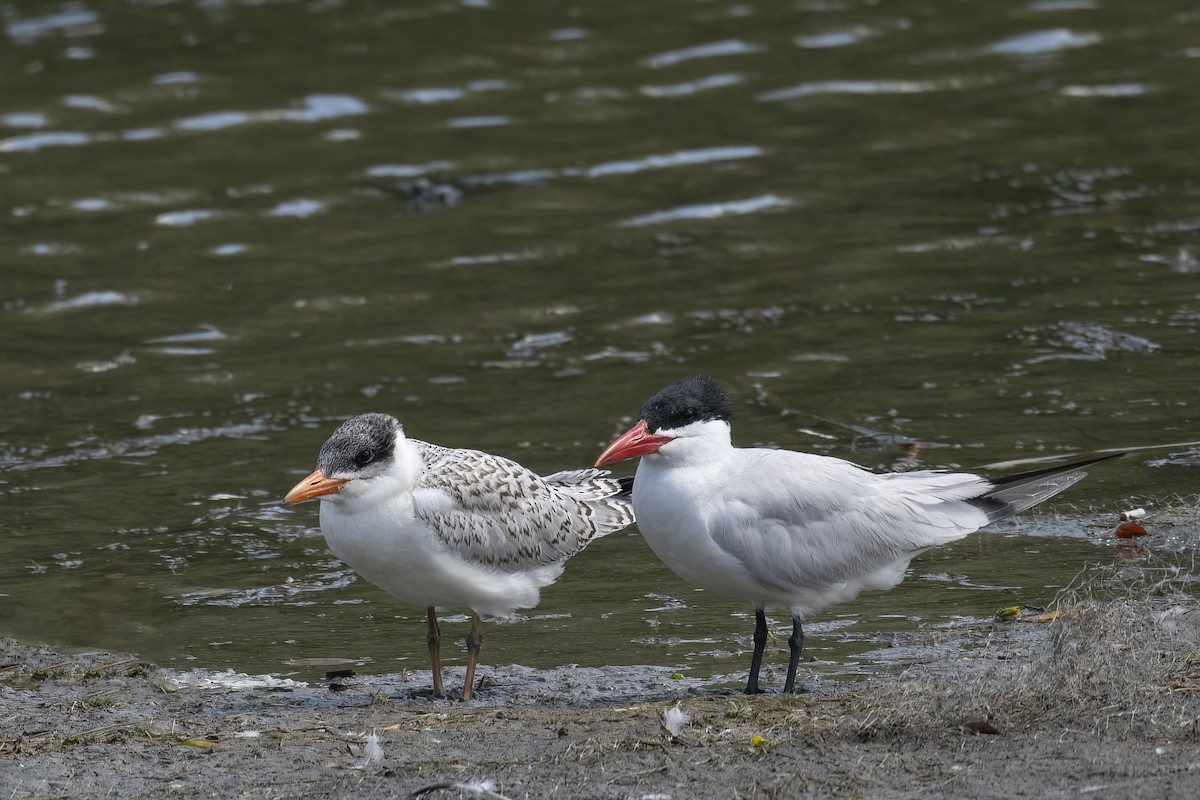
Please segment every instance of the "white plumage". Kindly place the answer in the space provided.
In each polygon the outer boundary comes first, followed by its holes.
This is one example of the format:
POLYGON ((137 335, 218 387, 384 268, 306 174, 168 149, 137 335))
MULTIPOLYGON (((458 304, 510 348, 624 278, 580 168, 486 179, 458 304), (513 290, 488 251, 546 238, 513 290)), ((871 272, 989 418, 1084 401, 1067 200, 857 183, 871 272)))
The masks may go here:
POLYGON ((1085 476, 1078 463, 993 482, 974 474, 921 471, 878 475, 840 459, 783 450, 732 447, 730 432, 731 407, 723 391, 707 378, 689 378, 667 387, 644 405, 637 425, 611 445, 596 463, 600 466, 640 455, 633 493, 633 506, 643 537, 665 564, 686 580, 709 591, 750 600, 756 610, 755 651, 747 693, 758 691, 758 672, 766 636, 764 610, 786 609, 793 615, 792 651, 785 691, 794 691, 795 672, 803 637, 801 620, 828 605, 852 599, 866 589, 890 589, 902 580, 910 561, 923 551, 962 538, 993 521, 1013 515, 1065 489, 1085 476))
POLYGON ((538 603, 541 589, 560 577, 566 560, 596 539, 634 522, 628 494, 622 483, 598 468, 563 472, 543 477, 506 458, 472 450, 446 448, 406 438, 398 421, 384 414, 364 414, 345 422, 322 447, 316 471, 297 484, 284 500, 288 503, 321 498, 320 526, 333 553, 367 579, 401 601, 426 607, 435 694, 441 696, 439 632, 434 608, 470 608, 473 632, 468 638, 468 676, 463 699, 469 699, 481 632, 478 614, 507 615, 538 603))

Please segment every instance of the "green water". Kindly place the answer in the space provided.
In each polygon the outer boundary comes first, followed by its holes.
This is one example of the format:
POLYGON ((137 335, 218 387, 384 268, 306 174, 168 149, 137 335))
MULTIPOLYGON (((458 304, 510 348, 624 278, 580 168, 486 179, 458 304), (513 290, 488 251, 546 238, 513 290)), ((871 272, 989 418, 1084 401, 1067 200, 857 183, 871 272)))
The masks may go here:
MULTIPOLYGON (((1190 3, 1125 4, 1069 0, 1026 3, 720 2, 145 2, 0 3, 0 397, 0 634, 81 646, 129 649, 165 664, 317 675, 326 659, 362 660, 378 671, 425 667, 422 615, 356 579, 326 552, 312 505, 284 511, 277 499, 314 465, 316 449, 341 418, 370 409, 395 413, 415 438, 499 452, 546 471, 589 465, 650 394, 686 373, 714 374, 736 394, 735 441, 812 449, 887 468, 916 439, 921 465, 948 468, 1071 450, 1199 439, 1196 327, 1200 327, 1200 151, 1197 140, 1200 15, 1190 3), (408 196, 420 178, 461 198, 408 196)), ((1088 510, 1097 523, 1031 521, 921 557, 900 589, 831 609, 812 624, 811 653, 843 661, 892 630, 987 615, 1001 605, 1045 602, 1085 564, 1114 559, 1105 526, 1126 499, 1195 494, 1200 450, 1184 446, 1105 465, 1061 502, 1088 510)), ((576 559, 525 621, 486 626, 485 663, 675 664, 703 674, 741 669, 753 623, 740 603, 697 593, 667 572, 632 531, 605 538, 576 559)))

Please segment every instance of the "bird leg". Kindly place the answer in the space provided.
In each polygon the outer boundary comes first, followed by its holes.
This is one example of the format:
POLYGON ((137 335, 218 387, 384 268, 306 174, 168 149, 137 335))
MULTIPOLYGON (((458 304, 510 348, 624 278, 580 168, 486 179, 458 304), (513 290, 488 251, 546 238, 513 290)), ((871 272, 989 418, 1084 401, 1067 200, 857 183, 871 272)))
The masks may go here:
POLYGON ((756 609, 756 625, 753 639, 754 647, 747 686, 743 693, 750 695, 764 692, 758 685, 759 674, 763 655, 768 636, 765 612, 760 609, 756 609))
POLYGON ((785 694, 795 693, 795 684, 797 669, 803 645, 804 637, 801 618, 797 615, 793 615, 793 632, 788 641, 790 652, 787 676, 783 690, 785 694))
POLYGON ((441 636, 435 609, 433 606, 427 608, 427 640, 432 668, 433 692, 435 698, 440 698, 444 696, 443 690, 440 655, 440 646, 441 636))
POLYGON ((463 694, 463 702, 470 701, 472 691, 475 671, 482 642, 481 620, 476 612, 472 611, 471 620, 471 629, 466 641, 468 653, 468 659, 463 694))

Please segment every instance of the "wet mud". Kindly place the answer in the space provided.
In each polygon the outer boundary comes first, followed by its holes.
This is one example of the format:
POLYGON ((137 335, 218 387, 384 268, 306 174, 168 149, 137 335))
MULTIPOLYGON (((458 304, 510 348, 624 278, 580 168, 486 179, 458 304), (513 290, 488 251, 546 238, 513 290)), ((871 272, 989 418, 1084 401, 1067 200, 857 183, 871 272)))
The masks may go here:
MULTIPOLYGON (((804 694, 747 697, 737 692, 738 675, 717 676, 706 682, 654 667, 528 669, 520 666, 488 667, 472 703, 432 699, 428 671, 386 675, 335 675, 316 686, 268 676, 164 670, 130 655, 100 652, 68 653, 12 640, 0 640, 0 797, 441 798, 531 798, 886 797, 1196 797, 1200 791, 1200 612, 1185 594, 1166 601, 1149 593, 1137 601, 1090 601, 1032 621, 979 623, 949 630, 919 631, 890 643, 896 655, 855 680, 807 677, 804 694)), ((463 670, 448 670, 447 690, 460 691, 463 670)), ((774 687, 781 676, 769 670, 763 677, 774 687)))

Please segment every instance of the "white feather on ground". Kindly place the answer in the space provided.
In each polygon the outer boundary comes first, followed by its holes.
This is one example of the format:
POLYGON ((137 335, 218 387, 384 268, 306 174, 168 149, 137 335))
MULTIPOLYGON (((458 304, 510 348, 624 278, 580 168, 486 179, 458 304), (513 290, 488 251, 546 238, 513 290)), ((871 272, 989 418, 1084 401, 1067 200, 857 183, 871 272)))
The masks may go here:
POLYGON ((678 702, 673 707, 669 708, 664 712, 663 719, 663 727, 673 736, 679 736, 685 726, 690 725, 691 719, 690 714, 686 711, 682 709, 678 702))
POLYGON ((474 780, 463 782, 455 782, 452 787, 464 793, 482 795, 495 798, 504 796, 497 794, 497 785, 495 781, 490 779, 474 780))
POLYGON ((357 770, 362 770, 383 760, 384 753, 376 732, 372 731, 366 738, 361 759, 352 767, 357 770))

